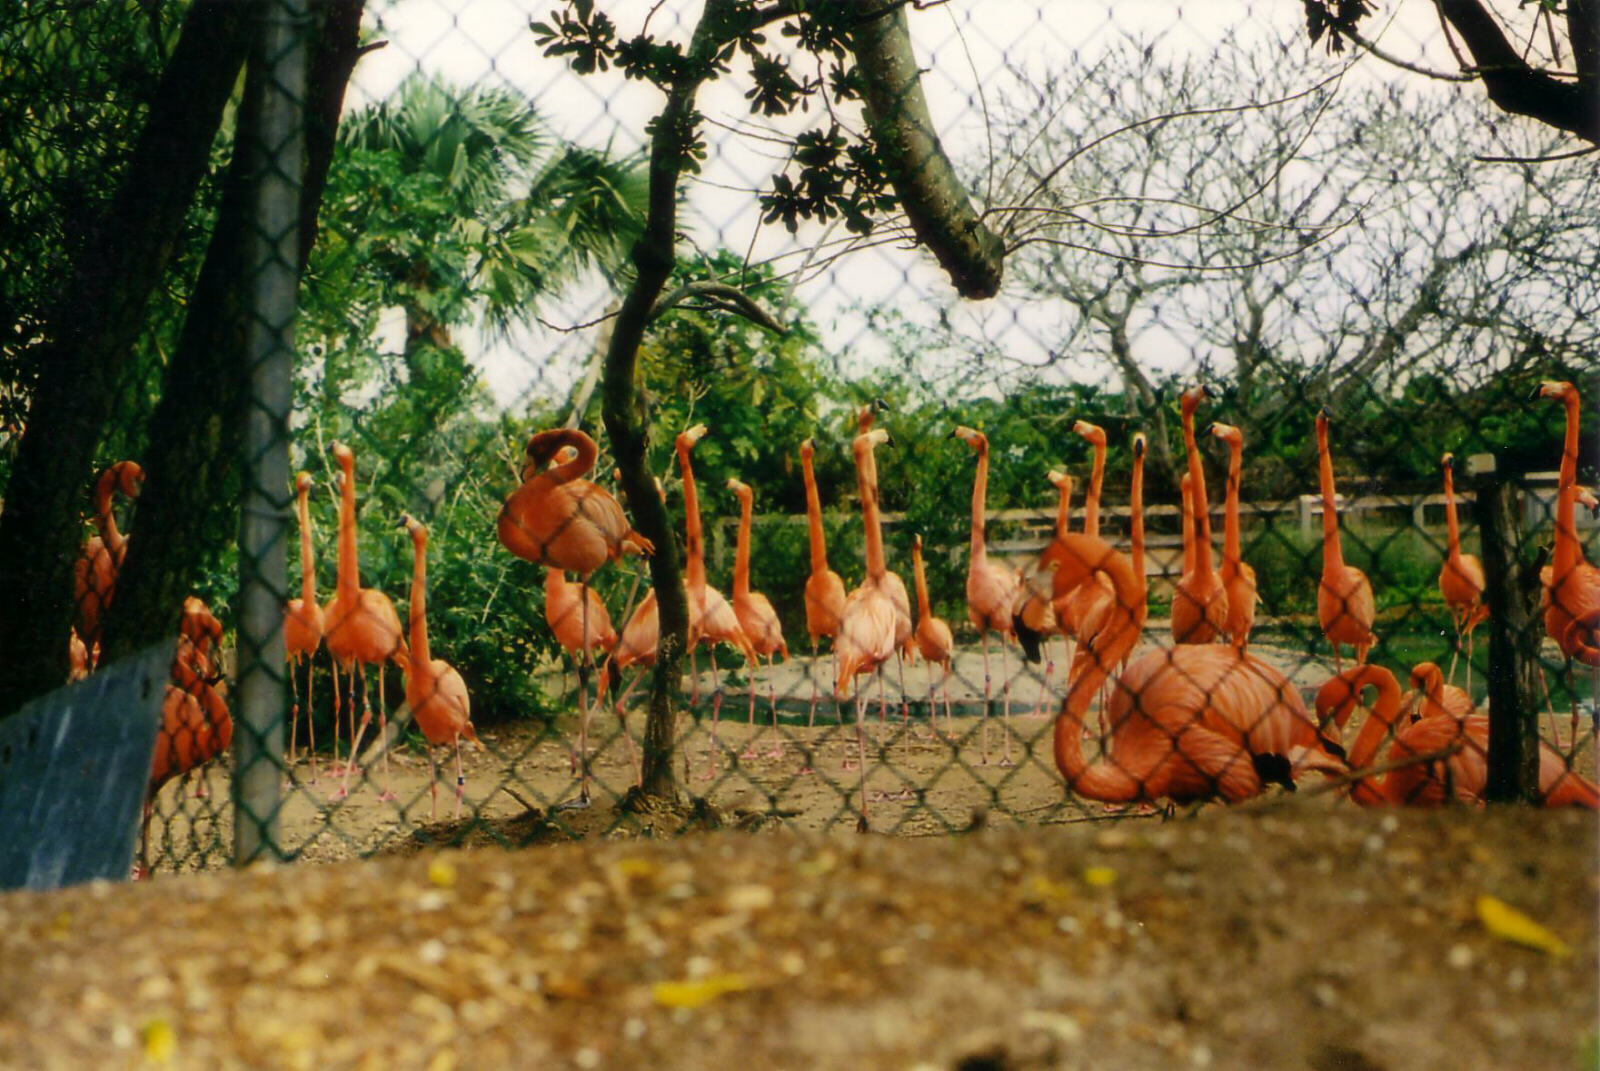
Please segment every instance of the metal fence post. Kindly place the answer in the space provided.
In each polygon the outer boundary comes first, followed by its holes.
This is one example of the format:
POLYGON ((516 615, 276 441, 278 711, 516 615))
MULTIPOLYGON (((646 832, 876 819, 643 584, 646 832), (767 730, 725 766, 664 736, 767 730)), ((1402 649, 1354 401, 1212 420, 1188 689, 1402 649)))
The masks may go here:
POLYGON ((286 697, 283 610, 286 601, 289 489, 288 420, 292 399, 293 340, 298 274, 299 185, 303 164, 303 105, 306 77, 305 0, 277 0, 265 6, 253 62, 261 65, 260 143, 252 148, 257 157, 255 232, 252 238, 250 324, 251 391, 245 438, 245 490, 239 551, 240 580, 238 722, 234 748, 235 863, 239 866, 263 856, 282 857, 277 834, 286 697))

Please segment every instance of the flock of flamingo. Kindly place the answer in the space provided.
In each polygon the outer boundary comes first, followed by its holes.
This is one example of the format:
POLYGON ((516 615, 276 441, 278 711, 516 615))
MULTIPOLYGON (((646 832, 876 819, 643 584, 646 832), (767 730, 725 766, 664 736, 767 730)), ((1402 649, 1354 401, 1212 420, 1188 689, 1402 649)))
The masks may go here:
MULTIPOLYGON (((950 432, 975 454, 966 599, 982 648, 985 701, 980 763, 990 761, 990 632, 1000 637, 1003 764, 1011 763, 1009 646, 1015 642, 1035 662, 1054 635, 1067 647, 1067 690, 1054 726, 1053 757, 1073 794, 1110 803, 1244 799, 1312 772, 1343 778, 1357 803, 1481 801, 1487 779, 1488 719, 1436 664, 1415 666, 1408 697, 1388 670, 1365 661, 1375 639, 1371 581, 1342 558, 1326 408, 1314 417, 1323 510, 1323 560, 1316 605, 1336 666, 1309 711, 1292 681, 1248 650, 1257 599, 1254 569, 1240 557, 1239 494, 1243 433, 1215 422, 1205 432, 1228 447, 1223 550, 1216 563, 1195 418, 1208 393, 1199 386, 1182 394, 1184 563, 1171 606, 1172 645, 1132 654, 1144 635, 1147 597, 1143 508, 1144 435, 1132 438, 1130 547, 1126 555, 1099 537, 1099 518, 1107 436, 1081 419, 1071 426, 1094 450, 1081 530, 1070 529, 1073 477, 1052 470, 1058 505, 1053 539, 1036 560, 1019 569, 989 558, 984 541, 989 445, 982 432, 962 426, 950 432), (1368 688, 1377 696, 1348 752, 1342 732, 1368 688), (1387 774, 1365 777, 1388 739, 1387 774), (1098 759, 1084 755, 1084 738, 1100 739, 1098 759), (1345 668, 1342 647, 1352 647, 1355 663, 1345 668), (1098 701, 1099 732, 1087 724, 1098 701)), ((336 590, 330 603, 318 604, 308 508, 309 473, 295 477, 303 588, 285 607, 285 637, 292 689, 288 766, 296 765, 302 661, 311 782, 319 777, 311 708, 313 655, 325 644, 333 663, 333 757, 346 725, 350 750, 332 799, 345 799, 372 716, 365 667, 377 665, 383 799, 392 799, 382 665, 392 660, 404 675, 407 706, 428 744, 433 815, 437 816, 437 746, 456 749, 456 818, 465 795, 460 740, 476 740, 461 674, 430 650, 426 618, 426 527, 401 516, 414 548, 408 631, 382 591, 361 587, 356 537, 354 454, 335 442, 339 499, 336 590)), ((632 667, 637 675, 614 698, 620 721, 627 697, 657 656, 660 620, 654 591, 645 593, 618 634, 589 580, 605 563, 654 552, 611 494, 589 480, 599 447, 580 429, 554 429, 530 437, 520 479, 496 519, 498 540, 512 554, 545 567, 545 618, 579 668, 579 736, 571 758, 585 803, 589 795, 587 670, 600 662, 595 703, 632 667)), ((883 670, 896 661, 905 717, 904 660, 915 655, 927 664, 930 721, 941 688, 949 727, 953 631, 930 610, 920 536, 913 543, 916 618, 904 581, 886 565, 874 451, 891 443, 887 431, 872 426, 881 401, 859 409, 852 447, 864 528, 865 577, 851 590, 828 564, 810 438, 799 447, 807 503, 810 567, 803 595, 813 666, 824 638, 832 639, 834 699, 848 700, 857 677, 877 673, 881 721, 887 713, 883 670)), ((675 450, 683 486, 691 691, 698 700, 697 648, 708 647, 713 684, 711 745, 705 777, 715 777, 722 692, 713 650, 733 646, 750 668, 747 759, 758 758, 754 674, 767 668, 773 739, 765 758, 783 755, 770 666, 789 652, 774 607, 750 582, 752 488, 729 479, 741 507, 731 601, 706 581, 703 528, 690 453, 708 430, 698 424, 676 436, 675 450)), ((1600 692, 1600 570, 1583 559, 1573 516, 1579 500, 1597 509, 1593 494, 1576 484, 1579 396, 1572 383, 1544 382, 1534 396, 1559 400, 1566 410, 1552 559, 1544 571, 1544 626, 1567 660, 1595 668, 1600 692)), ((149 792, 225 751, 232 728, 215 655, 223 631, 202 601, 186 599, 149 792)), ((77 611, 71 636, 74 676, 92 671, 127 540, 116 528, 111 496, 139 494, 140 467, 126 460, 107 468, 95 486, 97 536, 85 542, 75 573, 77 611)), ((1482 563, 1461 549, 1449 453, 1442 460, 1449 547, 1438 581, 1471 674, 1472 631, 1487 617, 1482 563)), ((1541 742, 1539 788, 1544 804, 1600 807, 1600 791, 1547 742, 1541 742)), ((863 817, 868 812, 864 688, 855 688, 856 750, 863 817)), ((638 753, 621 720, 637 780, 638 753)), ((808 726, 815 724, 816 677, 813 681, 808 726)))

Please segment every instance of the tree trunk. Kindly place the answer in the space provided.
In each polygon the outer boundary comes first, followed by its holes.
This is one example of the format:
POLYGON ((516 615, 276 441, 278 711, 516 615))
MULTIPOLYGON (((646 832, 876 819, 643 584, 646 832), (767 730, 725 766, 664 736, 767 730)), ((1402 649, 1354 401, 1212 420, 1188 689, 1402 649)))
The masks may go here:
POLYGON ((873 140, 915 235, 930 249, 963 298, 986 299, 998 293, 1003 274, 1004 252, 1002 242, 979 218, 937 136, 924 95, 902 2, 877 2, 851 34, 851 45, 862 86, 865 109, 873 140))
MULTIPOLYGON (((256 177, 251 172, 251 147, 257 136, 259 94, 247 94, 238 116, 233 158, 226 176, 219 215, 152 421, 145 461, 146 479, 138 510, 140 530, 161 533, 159 540, 132 539, 106 629, 105 658, 116 658, 172 633, 184 597, 192 591, 201 572, 237 536, 242 492, 243 438, 251 372, 245 354, 251 316, 245 299, 249 286, 244 258, 253 236, 250 214, 256 177)), ((358 51, 357 37, 363 0, 342 0, 316 8, 320 18, 305 108, 308 164, 302 179, 302 231, 313 230, 337 129, 326 117, 337 116, 358 51)), ((311 244, 301 238, 299 268, 304 268, 311 244)))
POLYGON ((14 712, 24 700, 59 685, 67 677, 67 635, 72 617, 72 570, 81 536, 82 490, 93 477, 95 454, 117 398, 125 393, 124 374, 144 321, 147 302, 179 246, 184 218, 206 169, 209 152, 245 56, 252 30, 252 7, 223 0, 200 0, 188 13, 122 183, 105 217, 94 222, 50 326, 51 339, 40 358, 41 373, 0 518, 0 675, 0 717, 14 712))
POLYGON ((1487 687, 1490 721, 1486 798, 1492 802, 1532 802, 1537 798, 1539 756, 1537 726, 1539 702, 1534 675, 1543 630, 1536 602, 1537 580, 1519 559, 1522 543, 1517 505, 1511 484, 1490 473, 1479 487, 1476 514, 1480 518, 1486 601, 1489 609, 1489 662, 1487 687))

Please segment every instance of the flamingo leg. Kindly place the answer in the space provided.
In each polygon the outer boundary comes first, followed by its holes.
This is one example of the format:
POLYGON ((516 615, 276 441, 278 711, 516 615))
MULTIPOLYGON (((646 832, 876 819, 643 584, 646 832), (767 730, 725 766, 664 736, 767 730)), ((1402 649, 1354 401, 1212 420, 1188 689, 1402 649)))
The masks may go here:
POLYGON ((708 649, 708 658, 710 662, 713 680, 713 721, 711 733, 711 742, 707 770, 702 779, 709 780, 715 776, 718 752, 720 748, 717 732, 722 701, 722 689, 716 665, 714 647, 708 649))
POLYGON ((902 724, 903 726, 909 721, 909 704, 905 684, 904 667, 905 659, 902 647, 896 649, 896 659, 898 679, 901 701, 902 724))
POLYGON ((314 668, 315 657, 314 652, 307 658, 306 705, 306 715, 308 734, 308 751, 311 769, 310 784, 316 784, 318 780, 316 749, 314 731, 314 713, 315 709, 313 700, 314 668))
POLYGON ((333 719, 332 726, 334 734, 331 751, 331 756, 329 768, 330 777, 338 776, 338 742, 340 734, 339 720, 341 709, 341 694, 339 678, 339 667, 338 660, 330 658, 332 666, 332 683, 334 696, 333 719))
POLYGON ((811 647, 812 651, 811 662, 807 669, 811 684, 811 698, 808 713, 808 730, 814 729, 814 719, 816 706, 818 699, 818 689, 815 674, 815 665, 818 655, 818 647, 817 638, 814 634, 811 638, 811 647))
POLYGON ((455 746, 456 766, 457 773, 456 784, 456 800, 455 819, 459 821, 463 802, 465 781, 461 758, 460 745, 460 735, 456 734, 454 742, 455 746))
POLYGON ((858 688, 855 699, 858 752, 859 784, 863 823, 868 819, 868 801, 866 787, 865 741, 862 706, 862 689, 858 688))
POLYGON ((291 655, 288 661, 288 675, 291 688, 291 727, 288 751, 287 763, 291 774, 296 762, 296 751, 298 720, 300 710, 297 674, 299 654, 291 655))
POLYGON ((758 757, 755 747, 756 730, 754 728, 755 689, 757 672, 759 667, 759 659, 753 660, 746 655, 748 677, 747 682, 748 712, 747 717, 747 746, 740 756, 743 759, 754 759, 758 757))
POLYGON ((378 796, 380 801, 394 801, 397 797, 393 791, 389 763, 390 742, 387 735, 387 725, 385 691, 385 663, 379 662, 377 666, 380 700, 378 713, 380 729, 379 740, 382 746, 383 780, 383 787, 378 796))
POLYGON ((430 766, 430 823, 437 820, 437 789, 438 773, 434 744, 428 743, 427 749, 430 766))
POLYGON ((989 723, 991 696, 991 681, 988 639, 988 630, 984 629, 980 631, 984 666, 984 707, 981 740, 981 748, 980 765, 987 765, 989 750, 989 723))
POLYGON ((1002 632, 1000 642, 1002 665, 1003 714, 1004 718, 1003 737, 1003 753, 1000 763, 1004 768, 1015 765, 1011 756, 1012 733, 1011 728, 1010 688, 1006 636, 1002 632))
POLYGON ((580 704, 577 759, 580 778, 579 802, 588 803, 590 796, 589 791, 590 775, 587 742, 590 713, 588 697, 588 680, 592 667, 589 626, 589 598, 588 577, 580 578, 581 616, 580 660, 577 664, 578 689, 580 704))
MULTIPOLYGON (((348 798, 348 784, 351 772, 356 768, 360 742, 370 722, 370 703, 363 704, 363 713, 358 727, 352 721, 352 745, 340 787, 330 796, 330 800, 342 800, 348 798)), ((353 716, 356 703, 355 699, 356 681, 359 680, 364 699, 369 698, 363 663, 355 662, 353 673, 346 673, 350 683, 349 705, 353 716)))
POLYGON ((948 683, 953 671, 953 658, 945 663, 943 676, 941 680, 941 688, 943 696, 943 701, 946 715, 947 729, 953 740, 955 732, 953 724, 953 717, 948 687, 948 683))
POLYGON ((1449 610, 1455 635, 1450 664, 1445 676, 1446 683, 1452 683, 1458 660, 1463 639, 1462 625, 1463 617, 1455 607, 1451 606, 1449 610))
POLYGON ((689 649, 691 696, 690 702, 691 708, 698 705, 698 673, 696 657, 697 644, 691 641, 689 649))
POLYGON ((776 694, 774 666, 775 655, 768 657, 767 666, 767 677, 769 688, 769 707, 773 736, 773 747, 767 754, 767 758, 780 759, 784 752, 783 742, 779 729, 776 707, 776 694))

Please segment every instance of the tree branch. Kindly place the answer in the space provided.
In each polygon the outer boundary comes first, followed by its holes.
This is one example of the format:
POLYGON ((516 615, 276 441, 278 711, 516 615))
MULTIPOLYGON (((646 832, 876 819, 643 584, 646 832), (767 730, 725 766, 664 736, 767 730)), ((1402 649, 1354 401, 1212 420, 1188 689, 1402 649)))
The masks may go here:
POLYGON ((687 283, 660 298, 651 310, 650 319, 655 320, 686 300, 693 298, 704 298, 721 310, 741 316, 777 335, 784 335, 786 331, 782 324, 757 302, 738 288, 716 281, 702 280, 687 283))

